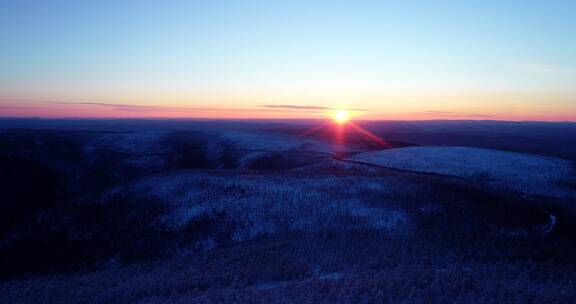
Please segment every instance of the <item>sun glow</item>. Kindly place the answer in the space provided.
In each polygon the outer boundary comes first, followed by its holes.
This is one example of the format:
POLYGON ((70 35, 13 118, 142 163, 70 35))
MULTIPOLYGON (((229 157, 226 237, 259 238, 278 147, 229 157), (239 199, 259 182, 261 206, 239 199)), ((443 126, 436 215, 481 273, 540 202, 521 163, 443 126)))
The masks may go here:
POLYGON ((346 110, 337 110, 333 115, 333 119, 336 123, 341 124, 343 124, 349 121, 350 119, 350 115, 348 111, 346 110))

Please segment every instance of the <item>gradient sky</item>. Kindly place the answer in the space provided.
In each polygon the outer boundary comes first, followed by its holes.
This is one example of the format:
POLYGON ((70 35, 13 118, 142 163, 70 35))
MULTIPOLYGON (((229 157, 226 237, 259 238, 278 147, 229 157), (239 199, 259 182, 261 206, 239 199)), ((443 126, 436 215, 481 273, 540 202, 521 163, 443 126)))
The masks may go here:
POLYGON ((204 117, 227 118, 299 118, 320 117, 334 108, 354 108, 356 115, 365 119, 483 119, 576 121, 576 1, 499 0, 457 1, 412 0, 400 1, 325 1, 321 0, 263 1, 142 1, 57 1, 0 0, 0 116, 81 117, 204 117))

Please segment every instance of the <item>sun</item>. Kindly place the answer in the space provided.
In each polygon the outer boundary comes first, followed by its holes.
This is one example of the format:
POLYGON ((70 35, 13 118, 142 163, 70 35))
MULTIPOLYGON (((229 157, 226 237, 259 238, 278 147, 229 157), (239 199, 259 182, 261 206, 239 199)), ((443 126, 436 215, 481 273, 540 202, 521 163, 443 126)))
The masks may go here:
POLYGON ((349 121, 350 119, 350 115, 348 111, 346 110, 336 110, 334 114, 333 115, 333 120, 338 124, 343 124, 349 121))

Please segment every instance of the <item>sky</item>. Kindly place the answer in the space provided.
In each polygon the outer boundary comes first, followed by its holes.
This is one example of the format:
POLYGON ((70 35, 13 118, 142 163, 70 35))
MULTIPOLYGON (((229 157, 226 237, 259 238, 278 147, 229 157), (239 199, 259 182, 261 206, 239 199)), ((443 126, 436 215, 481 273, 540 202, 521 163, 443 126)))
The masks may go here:
POLYGON ((380 1, 295 0, 123 1, 0 0, 0 117, 39 117, 266 118, 321 118, 336 109, 349 109, 357 119, 471 119, 576 121, 576 1, 465 0, 441 1, 430 0, 380 1))

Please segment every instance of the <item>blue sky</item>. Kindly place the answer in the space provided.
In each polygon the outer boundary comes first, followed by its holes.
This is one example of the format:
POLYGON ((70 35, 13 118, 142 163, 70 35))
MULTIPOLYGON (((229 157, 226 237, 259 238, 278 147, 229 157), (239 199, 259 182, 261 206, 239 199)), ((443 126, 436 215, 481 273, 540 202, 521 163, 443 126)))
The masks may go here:
POLYGON ((368 108, 372 117, 408 117, 416 113, 439 112, 525 119, 569 119, 576 111, 576 1, 134 1, 2 1, 0 7, 0 113, 3 105, 13 109, 21 105, 29 110, 51 108, 45 102, 87 102, 189 108, 242 109, 245 116, 253 108, 256 114, 261 104, 368 108))

